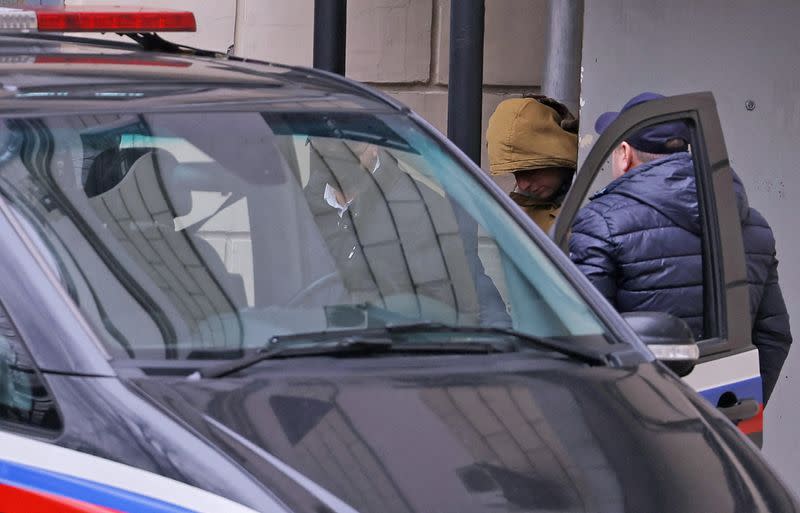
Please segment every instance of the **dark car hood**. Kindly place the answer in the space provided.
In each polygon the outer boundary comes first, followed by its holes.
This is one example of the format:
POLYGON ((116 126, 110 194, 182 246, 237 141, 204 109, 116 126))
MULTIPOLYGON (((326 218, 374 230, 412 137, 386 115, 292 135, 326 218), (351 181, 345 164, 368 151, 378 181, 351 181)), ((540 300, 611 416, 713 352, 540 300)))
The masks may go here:
POLYGON ((570 362, 503 356, 342 360, 318 358, 265 363, 248 372, 246 377, 202 381, 149 379, 135 383, 146 396, 170 410, 277 494, 293 510, 419 513, 519 512, 795 511, 794 501, 750 444, 726 421, 660 366, 645 364, 629 370, 582 366, 570 362))

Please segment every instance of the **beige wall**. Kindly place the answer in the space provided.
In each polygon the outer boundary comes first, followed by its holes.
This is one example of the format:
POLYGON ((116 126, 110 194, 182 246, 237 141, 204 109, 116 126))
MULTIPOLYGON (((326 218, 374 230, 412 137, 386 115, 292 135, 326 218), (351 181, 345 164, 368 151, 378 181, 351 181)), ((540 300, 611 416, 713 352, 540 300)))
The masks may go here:
MULTIPOLYGON (((442 132, 446 132, 447 104, 450 0, 348 0, 346 76, 377 86, 417 111, 442 132)), ((232 45, 237 55, 283 63, 308 66, 312 65, 314 0, 214 0, 210 3, 191 0, 66 0, 67 5, 93 4, 124 5, 142 5, 195 11, 198 23, 198 33, 169 35, 169 39, 195 46, 225 51, 232 45)), ((547 0, 486 0, 483 120, 485 129, 489 115, 505 96, 540 90, 544 57, 547 0)), ((485 147, 482 162, 486 168, 485 147)))
MULTIPOLYGON (((424 117, 442 132, 446 134, 449 45, 450 0, 348 0, 346 74, 350 78, 374 85, 400 100, 424 117)), ((483 120, 484 131, 489 116, 499 102, 506 96, 539 90, 544 57, 547 0, 486 0, 483 120)), ((313 34, 313 0, 239 0, 236 54, 286 63, 311 66, 312 62, 313 34)), ((486 167, 485 147, 481 162, 486 167)))

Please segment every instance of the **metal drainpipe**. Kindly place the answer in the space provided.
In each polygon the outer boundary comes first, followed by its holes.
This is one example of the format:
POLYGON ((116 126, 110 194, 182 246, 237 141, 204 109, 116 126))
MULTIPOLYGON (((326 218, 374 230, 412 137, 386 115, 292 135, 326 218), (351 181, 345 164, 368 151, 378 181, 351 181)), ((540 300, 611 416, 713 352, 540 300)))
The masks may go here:
POLYGON ((544 79, 542 89, 543 94, 556 99, 568 106, 573 113, 578 114, 580 93, 580 74, 583 28, 584 0, 549 0, 548 11, 549 24, 548 29, 546 55, 544 69, 544 79))
POLYGON ((346 0, 315 0, 314 13, 314 29, 313 62, 314 68, 328 71, 345 76, 346 27, 346 20, 347 4, 346 0))
POLYGON ((451 2, 449 83, 448 90, 448 123, 447 127, 448 137, 471 159, 480 166, 481 145, 484 21, 484 0, 454 0, 451 2))

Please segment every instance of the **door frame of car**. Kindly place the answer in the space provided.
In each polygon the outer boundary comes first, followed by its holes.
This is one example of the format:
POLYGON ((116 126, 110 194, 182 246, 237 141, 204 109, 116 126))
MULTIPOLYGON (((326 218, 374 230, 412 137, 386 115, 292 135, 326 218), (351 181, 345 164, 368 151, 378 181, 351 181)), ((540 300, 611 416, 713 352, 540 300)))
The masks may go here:
POLYGON ((698 342, 700 357, 693 371, 683 379, 736 422, 746 420, 740 426, 757 444, 761 441, 763 402, 757 350, 752 342, 752 324, 745 252, 734 184, 734 179, 714 98, 710 91, 663 98, 639 104, 620 114, 599 137, 584 161, 562 206, 560 213, 549 235, 563 251, 568 253, 568 239, 573 222, 602 166, 619 143, 632 134, 646 127, 670 121, 684 121, 690 129, 690 151, 694 163, 702 229, 703 287, 704 316, 703 333, 707 336, 698 342), (754 417, 736 418, 737 412, 757 411, 754 417), (749 404, 755 408, 742 408, 749 404))

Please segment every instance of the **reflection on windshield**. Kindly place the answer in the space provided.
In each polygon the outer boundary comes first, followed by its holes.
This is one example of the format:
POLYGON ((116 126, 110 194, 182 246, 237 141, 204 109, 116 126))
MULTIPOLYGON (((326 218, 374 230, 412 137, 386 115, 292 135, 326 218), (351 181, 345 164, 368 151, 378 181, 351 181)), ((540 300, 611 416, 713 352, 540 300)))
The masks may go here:
POLYGON ((555 268, 479 186, 401 115, 216 113, 208 114, 70 116, 35 120, 9 120, 0 137, 0 189, 24 221, 68 291, 116 358, 198 358, 238 356, 246 349, 262 347, 270 337, 301 332, 367 328, 428 322, 459 326, 511 327, 536 336, 602 335, 602 327, 555 268))

